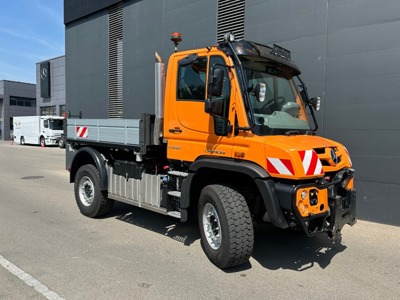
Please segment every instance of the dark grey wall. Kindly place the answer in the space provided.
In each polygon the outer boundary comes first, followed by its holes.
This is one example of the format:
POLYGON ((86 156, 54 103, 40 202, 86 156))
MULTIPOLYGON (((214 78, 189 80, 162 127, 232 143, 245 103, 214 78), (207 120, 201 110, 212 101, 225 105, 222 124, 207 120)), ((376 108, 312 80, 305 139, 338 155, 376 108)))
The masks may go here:
POLYGON ((387 223, 400 225, 399 211, 400 177, 396 174, 400 167, 400 121, 398 115, 400 111, 400 101, 398 92, 400 69, 400 40, 398 36, 400 25, 400 2, 395 0, 371 1, 337 1, 329 1, 328 7, 329 17, 328 36, 325 109, 324 108, 325 127, 324 134, 345 144, 351 152, 358 179, 357 184, 359 204, 358 209, 359 215, 366 219, 387 223))
POLYGON ((88 17, 66 25, 66 71, 66 110, 71 112, 72 115, 78 115, 81 110, 84 118, 108 118, 108 11, 102 11, 88 17))
POLYGON ((216 5, 215 0, 177 0, 173 1, 126 1, 124 9, 124 53, 123 57, 124 73, 124 79, 123 114, 124 118, 140 118, 141 111, 154 113, 154 66, 155 60, 154 55, 156 51, 161 55, 166 63, 170 55, 174 50, 174 45, 170 39, 171 33, 177 31, 181 32, 183 39, 179 46, 179 50, 202 47, 216 43, 216 5))
POLYGON ((109 6, 117 3, 122 0, 64 0, 64 23, 67 24, 71 22, 75 21, 83 17, 85 17, 109 6))
MULTIPOLYGON (((292 57, 299 66, 311 96, 321 95, 323 102, 322 110, 317 114, 320 125, 320 134, 343 143, 349 149, 357 176, 356 187, 358 191, 358 213, 360 218, 391 224, 400 225, 397 213, 400 209, 398 198, 400 191, 400 179, 395 173, 400 167, 399 138, 400 124, 396 113, 400 111, 400 101, 397 95, 400 73, 400 41, 397 37, 400 26, 400 2, 396 0, 371 1, 367 0, 350 1, 346 0, 281 0, 277 1, 257 0, 246 0, 245 25, 245 39, 268 44, 277 43, 292 51, 292 57)), ((124 118, 137 118, 142 110, 153 111, 154 88, 153 83, 153 73, 154 51, 158 51, 166 61, 173 49, 169 34, 174 31, 182 31, 183 39, 180 49, 202 47, 216 43, 216 20, 217 0, 151 0, 143 1, 131 0, 124 3, 124 118)), ((67 79, 67 109, 84 109, 84 117, 106 118, 108 106, 107 94, 108 74, 107 61, 108 27, 107 11, 103 11, 67 25, 66 39, 67 79)))

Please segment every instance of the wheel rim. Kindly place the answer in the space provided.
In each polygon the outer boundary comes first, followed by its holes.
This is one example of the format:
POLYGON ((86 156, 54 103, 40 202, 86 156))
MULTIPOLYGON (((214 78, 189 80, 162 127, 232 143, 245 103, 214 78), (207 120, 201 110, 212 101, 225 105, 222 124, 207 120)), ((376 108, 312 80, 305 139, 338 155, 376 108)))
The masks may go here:
POLYGON ((207 241, 210 247, 214 250, 218 250, 220 247, 222 239, 220 222, 218 214, 214 206, 208 203, 204 207, 202 216, 203 224, 203 228, 205 235, 207 241))
POLYGON ((94 186, 92 181, 89 177, 85 176, 80 180, 79 189, 79 198, 81 202, 84 206, 89 206, 93 203, 94 195, 94 186))

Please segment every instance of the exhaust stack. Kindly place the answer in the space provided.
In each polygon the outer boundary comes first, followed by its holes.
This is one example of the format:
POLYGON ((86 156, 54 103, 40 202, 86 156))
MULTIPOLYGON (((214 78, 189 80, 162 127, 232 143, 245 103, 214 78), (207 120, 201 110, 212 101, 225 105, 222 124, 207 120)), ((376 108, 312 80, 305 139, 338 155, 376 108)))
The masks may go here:
POLYGON ((163 135, 163 129, 164 107, 164 101, 165 79, 165 75, 164 64, 162 58, 156 51, 155 56, 156 61, 155 66, 155 119, 154 128, 153 141, 154 145, 161 145, 161 139, 163 135))

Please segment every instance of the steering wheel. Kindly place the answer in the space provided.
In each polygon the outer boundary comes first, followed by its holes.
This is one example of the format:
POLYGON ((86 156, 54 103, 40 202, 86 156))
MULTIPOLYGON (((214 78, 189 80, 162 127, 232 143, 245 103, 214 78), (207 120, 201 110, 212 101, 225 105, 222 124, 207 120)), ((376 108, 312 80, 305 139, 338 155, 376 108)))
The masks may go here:
POLYGON ((283 96, 279 96, 275 98, 273 98, 265 103, 260 109, 261 111, 266 110, 272 105, 274 105, 276 106, 275 109, 272 110, 272 112, 276 110, 280 110, 283 105, 286 101, 286 100, 283 96))

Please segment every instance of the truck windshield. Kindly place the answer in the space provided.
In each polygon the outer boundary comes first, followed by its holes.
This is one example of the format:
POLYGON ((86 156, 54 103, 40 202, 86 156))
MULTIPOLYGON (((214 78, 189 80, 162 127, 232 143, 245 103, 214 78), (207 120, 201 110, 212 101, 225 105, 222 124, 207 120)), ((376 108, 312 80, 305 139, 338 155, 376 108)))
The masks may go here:
POLYGON ((245 75, 245 85, 247 88, 248 97, 254 115, 255 125, 252 131, 258 135, 264 135, 283 134, 289 131, 296 131, 300 133, 304 133, 310 130, 310 123, 304 105, 292 79, 292 73, 290 68, 281 66, 275 62, 258 57, 259 58, 242 56, 240 57, 245 75), (265 97, 263 101, 257 98, 257 87, 260 83, 265 84, 265 97))
POLYGON ((51 119, 49 123, 50 125, 50 129, 55 130, 63 130, 63 120, 61 119, 51 119))

